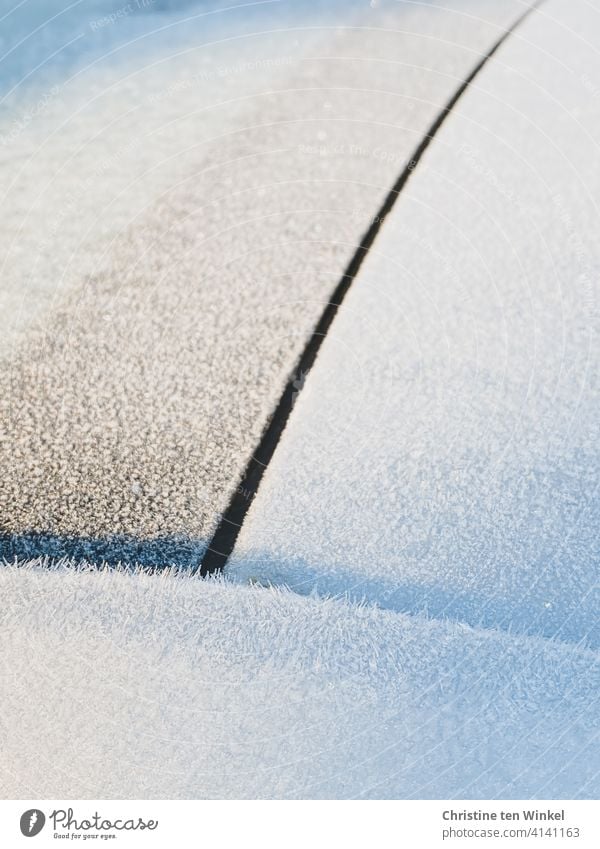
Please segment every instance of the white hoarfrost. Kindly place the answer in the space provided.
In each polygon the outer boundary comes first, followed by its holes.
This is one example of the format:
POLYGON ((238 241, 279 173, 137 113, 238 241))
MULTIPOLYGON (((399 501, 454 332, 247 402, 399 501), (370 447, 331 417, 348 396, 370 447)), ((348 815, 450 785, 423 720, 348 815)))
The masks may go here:
POLYGON ((599 655, 577 647, 403 615, 337 600, 304 598, 283 589, 240 586, 168 574, 160 576, 44 568, 34 564, 22 569, 7 565, 0 570, 0 678, 2 685, 0 720, 0 796, 16 798, 526 798, 593 797, 599 789, 595 775, 600 754, 596 733, 599 655))
POLYGON ((587 38, 600 32, 600 12, 589 6, 549 2, 525 22, 484 68, 429 148, 387 220, 328 335, 239 538, 229 574, 287 584, 300 592, 343 593, 393 609, 599 646, 598 585, 600 506, 598 491, 600 409, 598 387, 599 154, 600 100, 590 88, 590 78, 600 72, 598 53, 587 38))

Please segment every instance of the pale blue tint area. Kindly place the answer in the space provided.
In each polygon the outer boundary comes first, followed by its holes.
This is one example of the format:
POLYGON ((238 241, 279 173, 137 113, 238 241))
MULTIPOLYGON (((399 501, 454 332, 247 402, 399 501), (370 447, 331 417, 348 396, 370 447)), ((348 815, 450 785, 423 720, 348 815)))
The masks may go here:
POLYGON ((350 21, 357 10, 365 6, 366 0, 260 0, 256 2, 229 0, 0 0, 0 110, 10 109, 19 99, 69 80, 73 74, 93 63, 116 63, 140 55, 172 49, 180 43, 195 43, 281 27, 314 26, 330 26, 350 21))

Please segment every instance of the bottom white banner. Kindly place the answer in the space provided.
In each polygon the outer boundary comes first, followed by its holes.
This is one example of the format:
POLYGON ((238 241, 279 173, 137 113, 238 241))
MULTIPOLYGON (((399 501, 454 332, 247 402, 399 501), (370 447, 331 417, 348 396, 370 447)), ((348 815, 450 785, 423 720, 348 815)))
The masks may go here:
POLYGON ((167 801, 24 800, 0 802, 0 848, 10 849, 27 845, 44 846, 50 842, 55 846, 71 843, 128 847, 230 847, 312 849, 323 846, 344 849, 402 847, 419 848, 468 846, 517 848, 538 846, 583 849, 600 847, 599 804, 592 801, 384 801, 167 801))

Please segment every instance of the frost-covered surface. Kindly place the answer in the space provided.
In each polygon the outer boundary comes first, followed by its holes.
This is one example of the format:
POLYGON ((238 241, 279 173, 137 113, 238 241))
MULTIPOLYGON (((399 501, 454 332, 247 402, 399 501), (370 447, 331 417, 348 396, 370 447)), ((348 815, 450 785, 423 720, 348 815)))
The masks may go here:
POLYGON ((595 34, 600 34, 600 11, 586 3, 550 3, 533 15, 490 62, 440 132, 385 225, 327 339, 240 536, 229 574, 289 584, 299 592, 343 593, 401 611, 424 612, 469 623, 600 645, 598 584, 600 508, 599 482, 598 309, 600 160, 599 155, 600 100, 592 82, 600 73, 595 34))
POLYGON ((191 798, 217 797, 530 798, 593 797, 598 794, 598 654, 538 638, 524 638, 329 600, 301 597, 284 590, 207 582, 168 574, 156 576, 41 568, 35 565, 20 569, 6 565, 0 571, 0 701, 0 796, 12 798, 191 798))
POLYGON ((0 354, 5 354, 26 340, 31 330, 71 288, 84 285, 87 275, 98 275, 112 264, 115 238, 128 226, 138 234, 148 224, 138 219, 169 190, 192 177, 200 166, 206 143, 246 124, 240 114, 248 98, 280 82, 316 35, 307 33, 302 42, 286 30, 297 19, 283 9, 275 20, 265 4, 258 4, 252 12, 218 11, 219 3, 195 2, 151 5, 145 10, 113 0, 73 4, 63 0, 33 0, 16 8, 1 21, 4 42, 0 62, 0 188, 3 201, 0 216, 0 258, 3 280, 0 295, 3 323, 0 354), (110 24, 114 8, 133 10, 110 24), (268 34, 277 24, 283 30, 275 36, 268 34), (227 109, 217 108, 221 102, 233 102, 227 109))
POLYGON ((90 0, 0 0, 0 113, 18 107, 23 98, 52 83, 61 83, 78 74, 88 65, 119 64, 127 54, 149 55, 152 50, 177 47, 186 32, 204 41, 230 36, 232 27, 244 23, 246 31, 260 21, 305 25, 310 14, 313 23, 335 23, 342 9, 359 8, 359 0, 278 0, 276 13, 270 1, 236 2, 228 0, 90 0))
MULTIPOLYGON (((238 577, 288 581, 301 591, 336 592, 415 612, 430 610, 438 619, 266 587, 202 581, 165 572, 162 576, 3 564, 0 575, 0 796, 35 798, 367 797, 464 798, 597 797, 598 653, 574 641, 596 643, 590 585, 596 551, 594 398, 588 390, 587 351, 592 350, 590 286, 596 272, 593 142, 571 122, 593 127, 597 108, 590 60, 571 46, 582 65, 558 81, 586 90, 569 115, 556 108, 539 111, 536 122, 574 154, 570 164, 527 129, 541 96, 497 63, 492 83, 501 100, 470 95, 470 115, 450 122, 403 203, 353 293, 301 397, 236 554, 238 577), (500 128, 476 130, 501 108, 521 153, 507 157, 500 128), (525 118, 501 105, 519 93, 525 118)), ((456 39, 466 39, 440 75, 422 70, 428 39, 407 38, 399 55, 396 37, 337 34, 335 62, 318 55, 292 71, 277 94, 200 122, 188 110, 196 96, 185 64, 157 80, 139 120, 127 116, 141 89, 118 70, 119 93, 71 124, 64 137, 81 146, 77 167, 64 142, 47 151, 52 175, 68 175, 32 210, 43 163, 27 173, 1 226, 18 247, 5 266, 3 292, 32 300, 56 286, 56 267, 76 290, 90 261, 97 274, 61 311, 37 313, 51 334, 11 336, 0 381, 3 528, 79 533, 135 531, 132 545, 161 531, 206 531, 245 459, 327 287, 334 284, 371 207, 412 147, 409 142, 474 57, 462 18, 455 15, 456 39), (356 49, 382 60, 370 78, 373 89, 390 85, 389 66, 402 54, 404 98, 348 89, 344 58, 356 49), (150 185, 146 169, 161 166, 175 139, 177 167, 150 185), (351 155, 342 147, 361 113, 362 147, 351 155), (183 157, 188 132, 207 145, 198 160, 183 157), (105 161, 137 125, 137 146, 105 161), (51 197, 67 197, 71 179, 76 190, 74 207, 52 205, 51 197), (398 131, 420 84, 398 155, 398 131), (301 309, 288 292, 296 293, 301 266, 305 300, 301 309), (389 134, 376 122, 385 101, 389 134), (123 226, 139 211, 144 226, 123 226), (204 198, 222 199, 205 214, 204 198), (181 191, 173 174, 192 180, 181 191)), ((561 28, 547 56, 516 40, 511 64, 544 69, 561 50, 561 28)), ((63 107, 56 101, 31 124, 32 139, 42 141, 63 107)), ((28 132, 8 142, 3 172, 13 178, 28 132)), ((547 37, 553 26, 537 23, 527 38, 547 37)), ((261 91, 258 77, 241 74, 250 91, 261 91)), ((478 45, 486 44, 495 26, 486 25, 478 45)), ((227 91, 239 91, 235 72, 227 91)))
MULTIPOLYGON (((202 554, 307 338, 375 210, 435 114, 477 58, 522 9, 522 2, 456 0, 455 8, 413 4, 344 4, 341 16, 327 3, 290 3, 261 3, 168 29, 111 52, 69 81, 0 152, 0 179, 7 192, 0 206, 0 309, 2 316, 0 386, 0 511, 3 532, 18 536, 15 545, 0 538, 0 554, 97 554, 114 541, 111 559, 125 557, 120 539, 170 543, 152 562, 171 561, 171 542, 180 540, 179 565, 202 554)), ((131 16, 112 25, 113 30, 165 22, 163 11, 131 16)))

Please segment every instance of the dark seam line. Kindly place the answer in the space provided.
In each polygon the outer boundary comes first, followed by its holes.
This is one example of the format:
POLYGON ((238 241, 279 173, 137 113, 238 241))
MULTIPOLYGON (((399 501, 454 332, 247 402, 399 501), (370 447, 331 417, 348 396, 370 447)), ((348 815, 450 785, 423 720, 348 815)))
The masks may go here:
POLYGON ((529 15, 540 6, 543 0, 538 0, 523 13, 502 35, 478 63, 442 109, 417 147, 407 165, 388 194, 355 252, 331 298, 324 310, 297 364, 293 377, 289 379, 276 408, 270 419, 257 448, 247 465, 240 483, 218 525, 201 562, 192 571, 204 576, 223 570, 233 550, 246 515, 287 423, 298 392, 296 375, 300 375, 300 383, 313 366, 323 341, 368 252, 372 246, 383 223, 422 157, 455 105, 475 78, 504 42, 529 15))

